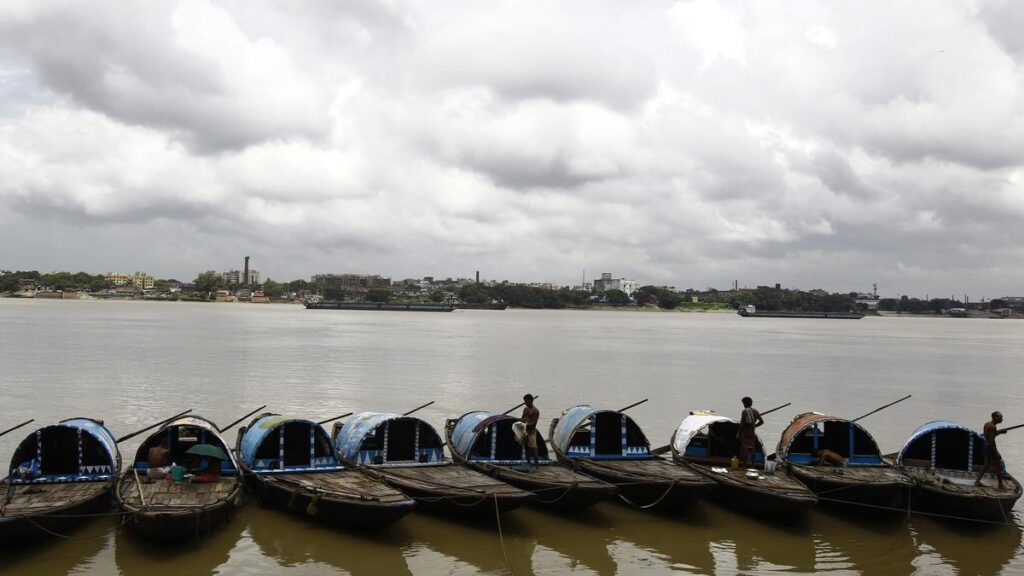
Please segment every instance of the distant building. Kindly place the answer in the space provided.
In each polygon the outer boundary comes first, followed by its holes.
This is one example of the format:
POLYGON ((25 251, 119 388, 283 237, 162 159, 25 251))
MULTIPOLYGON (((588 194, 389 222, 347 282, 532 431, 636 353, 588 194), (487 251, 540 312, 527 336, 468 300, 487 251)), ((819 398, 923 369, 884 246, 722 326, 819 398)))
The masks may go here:
POLYGON ((123 273, 110 272, 103 278, 115 286, 132 286, 141 290, 145 290, 152 289, 155 284, 155 278, 143 272, 136 272, 130 275, 123 273))
POLYGON ((390 287, 391 283, 390 278, 377 275, 363 274, 319 274, 311 277, 311 282, 319 288, 338 288, 352 290, 386 289, 390 287))
POLYGON ((260 275, 259 271, 253 270, 248 270, 248 279, 245 278, 245 272, 237 270, 232 270, 230 271, 221 273, 221 276, 225 283, 229 285, 244 284, 249 285, 256 284, 260 284, 260 275))
POLYGON ((603 292, 614 289, 619 290, 631 296, 636 291, 638 286, 636 281, 623 278, 612 278, 611 273, 602 273, 600 278, 594 280, 593 285, 596 292, 603 292))

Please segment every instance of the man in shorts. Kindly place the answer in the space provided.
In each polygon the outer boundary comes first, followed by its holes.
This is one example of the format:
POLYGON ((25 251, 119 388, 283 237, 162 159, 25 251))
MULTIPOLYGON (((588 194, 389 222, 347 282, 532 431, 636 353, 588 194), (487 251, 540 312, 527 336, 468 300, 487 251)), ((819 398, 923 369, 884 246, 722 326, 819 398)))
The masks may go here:
POLYGON ((1002 459, 996 444, 996 435, 1007 433, 1006 430, 998 430, 997 426, 1003 421, 1003 415, 998 411, 992 413, 991 420, 984 425, 983 434, 985 439, 984 456, 984 464, 974 484, 976 486, 982 486, 982 479, 989 469, 994 467, 998 483, 998 489, 1005 489, 1002 476, 1002 459))
POLYGON ((524 445, 528 465, 532 455, 535 471, 539 466, 539 454, 537 432, 536 427, 540 413, 538 408, 534 406, 533 399, 535 398, 530 394, 526 394, 523 398, 525 406, 522 414, 521 419, 526 425, 526 431, 524 445))

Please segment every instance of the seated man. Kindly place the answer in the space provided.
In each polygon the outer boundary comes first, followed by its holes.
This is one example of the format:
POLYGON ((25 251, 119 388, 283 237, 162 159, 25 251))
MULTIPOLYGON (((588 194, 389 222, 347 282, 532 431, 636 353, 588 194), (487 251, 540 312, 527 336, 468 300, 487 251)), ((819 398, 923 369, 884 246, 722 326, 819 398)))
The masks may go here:
POLYGON ((163 439, 158 446, 149 449, 148 456, 148 465, 147 476, 151 479, 161 479, 166 477, 170 474, 172 461, 171 460, 168 440, 163 439))
POLYGON ((821 449, 812 453, 816 460, 815 464, 820 465, 828 464, 836 466, 845 466, 846 460, 839 454, 827 449, 821 449))

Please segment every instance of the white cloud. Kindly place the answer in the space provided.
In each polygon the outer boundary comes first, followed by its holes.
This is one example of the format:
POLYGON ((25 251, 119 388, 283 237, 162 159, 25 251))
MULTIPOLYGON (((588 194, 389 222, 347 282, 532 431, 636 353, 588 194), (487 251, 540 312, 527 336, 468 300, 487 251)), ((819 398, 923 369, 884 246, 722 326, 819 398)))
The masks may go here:
POLYGON ((875 282, 906 292, 978 287, 991 295, 1024 282, 1024 274, 1003 264, 1024 257, 1024 234, 1017 223, 1024 212, 1024 73, 1008 3, 958 4, 795 5, 773 0, 751 4, 717 0, 644 3, 446 2, 420 4, 302 0, 284 9, 275 3, 186 0, 176 3, 4 3, 0 9, 0 262, 0 267, 138 269, 187 279, 198 271, 232 265, 242 253, 258 255, 261 271, 277 279, 348 269, 404 276, 465 274, 482 268, 503 279, 575 282, 582 268, 608 270, 649 282, 689 286, 772 283, 849 290, 875 282), (959 270, 950 271, 948 254, 965 255, 959 270), (159 244, 118 240, 157 234, 159 244))

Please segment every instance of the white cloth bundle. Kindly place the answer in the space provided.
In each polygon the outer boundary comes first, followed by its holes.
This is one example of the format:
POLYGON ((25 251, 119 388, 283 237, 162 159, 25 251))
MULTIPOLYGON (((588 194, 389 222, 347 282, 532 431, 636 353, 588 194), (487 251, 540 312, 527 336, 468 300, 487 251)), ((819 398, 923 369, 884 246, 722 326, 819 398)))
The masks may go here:
POLYGON ((512 429, 514 433, 516 441, 521 445, 524 444, 526 437, 526 425, 523 421, 519 421, 512 424, 512 429))

